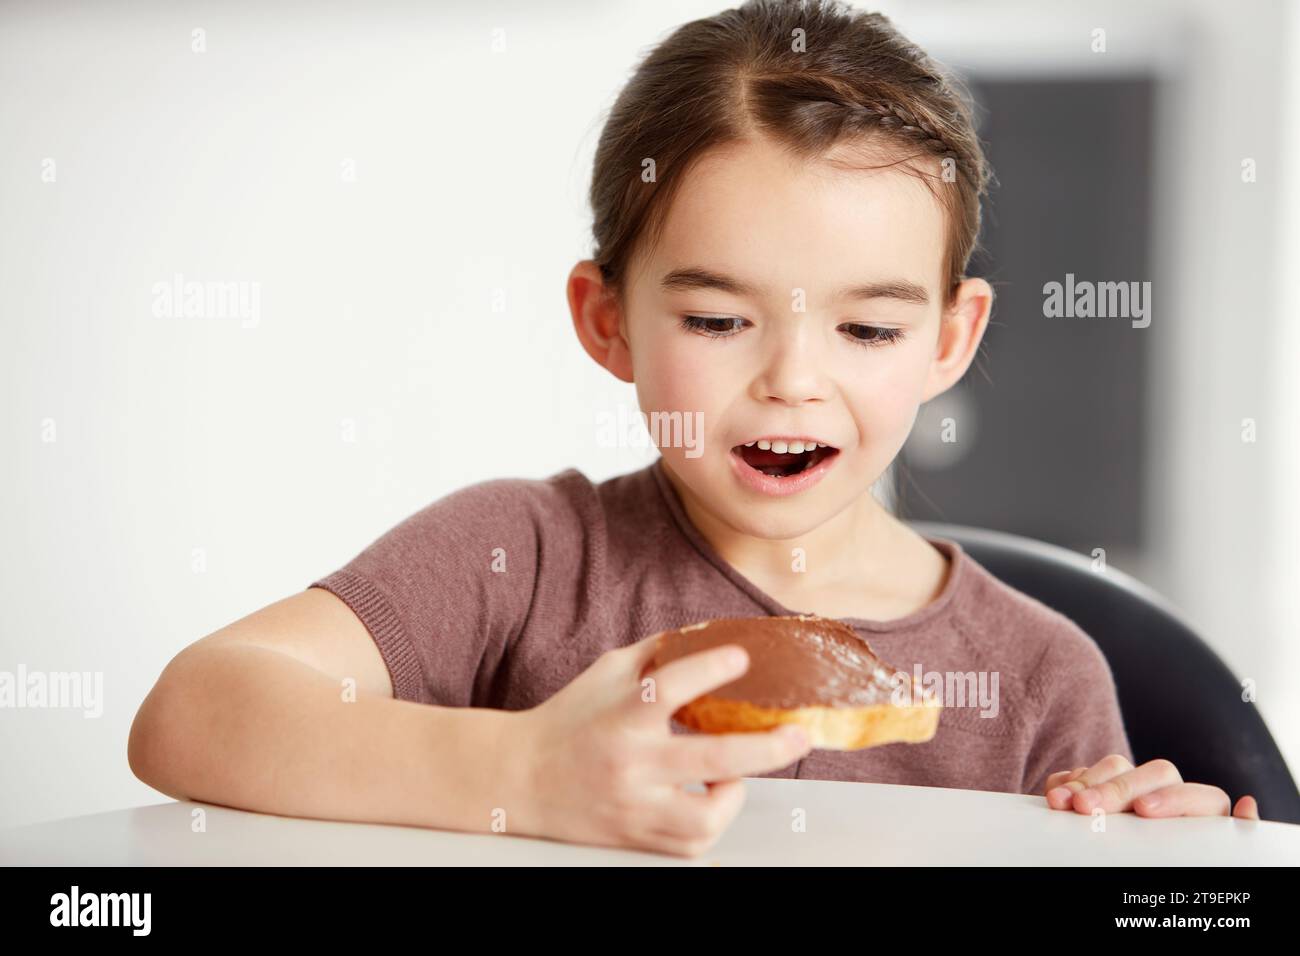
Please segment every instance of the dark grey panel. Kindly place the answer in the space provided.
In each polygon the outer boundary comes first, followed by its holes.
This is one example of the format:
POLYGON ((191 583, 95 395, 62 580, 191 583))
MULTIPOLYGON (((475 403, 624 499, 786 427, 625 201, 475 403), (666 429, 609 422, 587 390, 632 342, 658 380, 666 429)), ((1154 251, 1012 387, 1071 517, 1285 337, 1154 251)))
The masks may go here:
POLYGON ((1160 290, 1152 285, 1151 326, 1135 329, 1127 318, 1045 318, 1043 285, 1049 281, 1135 282, 1150 281, 1148 248, 1153 82, 1139 78, 1115 81, 969 81, 981 111, 981 133, 999 182, 986 209, 984 248, 968 271, 991 280, 999 296, 981 354, 954 393, 925 406, 900 460, 897 479, 900 515, 996 528, 1085 550, 1097 547, 1140 548, 1145 430, 1144 379, 1150 342, 1170 316, 1160 312, 1160 290), (954 411, 959 447, 956 460, 942 465, 935 420, 954 411))

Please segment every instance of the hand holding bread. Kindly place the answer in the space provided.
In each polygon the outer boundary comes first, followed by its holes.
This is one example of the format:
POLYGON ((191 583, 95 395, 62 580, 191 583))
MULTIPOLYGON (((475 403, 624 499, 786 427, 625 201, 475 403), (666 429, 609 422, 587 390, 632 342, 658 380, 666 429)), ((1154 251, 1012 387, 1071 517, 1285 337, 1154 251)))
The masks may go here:
POLYGON ((695 857, 714 844, 741 809, 745 797, 741 777, 759 775, 788 766, 810 750, 807 735, 796 728, 778 728, 770 732, 711 735, 674 734, 669 727, 673 712, 742 674, 750 663, 743 649, 721 647, 673 661, 647 674, 657 647, 657 634, 629 646, 605 653, 567 686, 542 704, 523 713, 523 738, 508 742, 507 759, 521 763, 522 793, 513 796, 514 812, 507 812, 511 831, 582 843, 642 849, 695 857), (706 783, 705 793, 685 790, 683 784, 706 783))
POLYGON ((635 644, 606 653, 559 693, 524 715, 525 736, 515 753, 524 766, 525 791, 512 815, 512 830, 576 842, 632 847, 695 857, 714 843, 739 812, 745 798, 741 778, 778 770, 807 754, 810 748, 855 749, 893 742, 929 740, 936 731, 939 707, 922 696, 901 706, 891 692, 906 675, 884 664, 850 628, 836 621, 810 616, 716 620, 650 636, 635 644), (672 718, 701 734, 674 734, 669 725, 672 718), (682 785, 704 781, 705 793, 687 791, 682 785))

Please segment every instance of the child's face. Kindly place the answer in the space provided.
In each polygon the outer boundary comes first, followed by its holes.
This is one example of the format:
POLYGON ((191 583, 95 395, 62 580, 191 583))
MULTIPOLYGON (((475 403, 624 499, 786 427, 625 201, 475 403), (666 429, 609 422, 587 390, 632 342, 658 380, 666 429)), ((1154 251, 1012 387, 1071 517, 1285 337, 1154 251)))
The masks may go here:
POLYGON ((960 378, 978 341, 956 343, 968 355, 944 357, 941 284, 946 221, 941 207, 919 178, 897 170, 861 171, 796 160, 767 142, 752 142, 710 155, 690 173, 673 203, 659 246, 629 269, 622 329, 614 350, 624 347, 642 412, 702 413, 702 453, 665 444, 670 435, 657 436, 667 468, 690 496, 739 532, 772 538, 794 537, 809 531, 861 498, 894 459, 908 435, 921 404, 960 378), (809 468, 802 479, 768 478, 744 460, 769 462, 744 444, 771 437, 808 438, 831 444, 836 451, 809 468), (749 290, 718 288, 694 279, 665 284, 665 277, 686 270, 728 277, 749 290), (895 292, 861 298, 838 295, 841 290, 872 285, 895 292), (686 316, 708 317, 704 331, 682 327, 686 316))

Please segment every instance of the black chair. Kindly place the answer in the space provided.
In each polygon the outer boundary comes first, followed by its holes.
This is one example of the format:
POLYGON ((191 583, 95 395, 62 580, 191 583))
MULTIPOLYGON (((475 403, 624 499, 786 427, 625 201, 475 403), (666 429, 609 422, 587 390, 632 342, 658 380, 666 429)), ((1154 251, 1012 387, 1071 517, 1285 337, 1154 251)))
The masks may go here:
POLYGON ((908 524, 920 534, 954 539, 972 557, 1003 582, 1067 616, 1095 640, 1107 659, 1115 679, 1122 714, 1137 763, 1163 756, 1176 764, 1184 780, 1218 785, 1234 802, 1245 793, 1256 797, 1261 819, 1300 824, 1300 792, 1255 704, 1242 700, 1242 686, 1214 651, 1182 622, 1167 600, 1132 577, 1108 566, 1103 573, 1092 570, 1092 559, 1061 547, 1013 534, 954 524, 916 521, 908 524))

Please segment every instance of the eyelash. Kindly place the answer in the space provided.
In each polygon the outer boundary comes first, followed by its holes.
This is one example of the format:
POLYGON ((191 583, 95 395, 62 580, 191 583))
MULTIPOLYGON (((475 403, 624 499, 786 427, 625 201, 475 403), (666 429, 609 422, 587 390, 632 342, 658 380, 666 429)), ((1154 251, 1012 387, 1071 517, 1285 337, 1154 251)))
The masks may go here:
MULTIPOLYGON (((850 334, 849 338, 857 344, 867 347, 881 347, 901 340, 905 334, 902 329, 872 326, 859 323, 850 323, 845 327, 867 329, 876 333, 875 337, 867 339, 850 334)), ((712 321, 729 320, 735 317, 715 317, 688 315, 683 318, 682 328, 715 339, 730 337, 733 332, 720 332, 709 329, 705 323, 712 321)))

